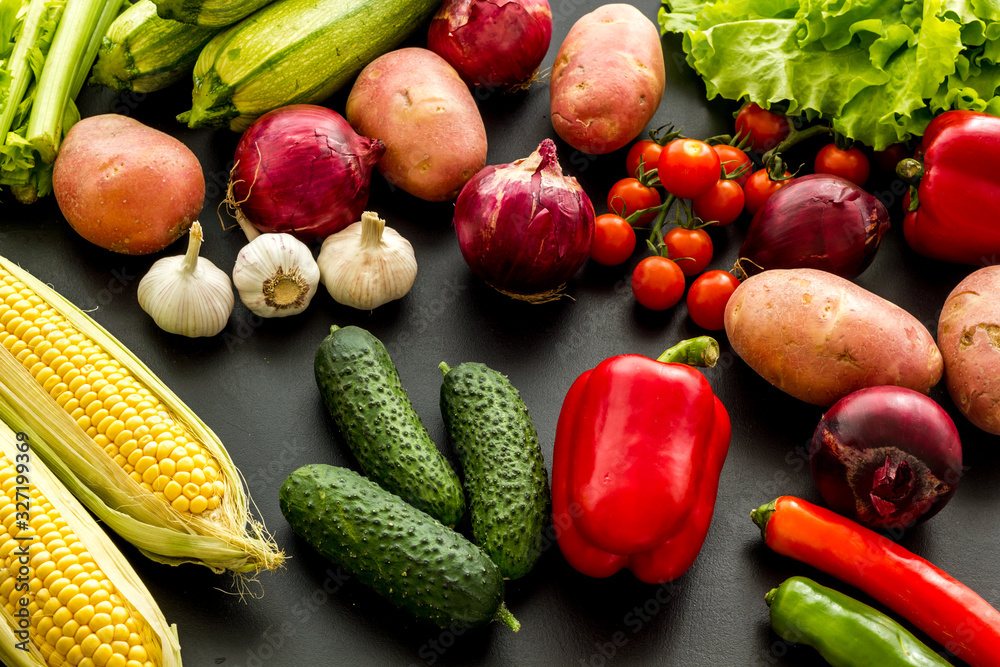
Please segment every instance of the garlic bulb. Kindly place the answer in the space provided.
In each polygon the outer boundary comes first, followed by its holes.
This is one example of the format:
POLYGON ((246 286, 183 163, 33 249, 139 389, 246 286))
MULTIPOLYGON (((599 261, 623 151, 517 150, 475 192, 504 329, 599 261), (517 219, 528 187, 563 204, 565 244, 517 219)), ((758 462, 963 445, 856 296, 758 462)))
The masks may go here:
POLYGON ((228 275, 209 260, 198 255, 204 237, 200 223, 195 221, 190 228, 188 249, 185 255, 163 258, 155 262, 138 286, 138 300, 143 310, 151 316, 159 327, 167 332, 191 337, 214 336, 224 329, 234 306, 232 286, 228 275))
POLYGON ((318 289, 320 270, 308 247, 291 235, 283 233, 269 233, 257 236, 240 251, 233 272, 233 280, 242 302, 254 313, 263 317, 283 317, 298 314, 306 308, 318 289))
POLYGON ((416 277, 417 266, 411 244, 396 231, 385 226, 385 222, 374 213, 365 211, 361 220, 326 238, 319 253, 318 262, 324 284, 333 298, 339 303, 360 309, 372 309, 390 301, 400 298, 409 292, 416 277))

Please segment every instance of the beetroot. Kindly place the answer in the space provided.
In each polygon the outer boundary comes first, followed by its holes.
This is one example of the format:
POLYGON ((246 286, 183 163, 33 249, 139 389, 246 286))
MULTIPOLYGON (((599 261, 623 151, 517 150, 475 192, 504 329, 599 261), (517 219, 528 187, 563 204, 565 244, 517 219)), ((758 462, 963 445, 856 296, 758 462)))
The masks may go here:
POLYGON ((952 420, 936 402, 919 392, 896 386, 877 386, 859 390, 847 395, 831 407, 822 418, 814 434, 810 452, 812 474, 822 496, 831 508, 871 528, 899 529, 929 518, 941 510, 955 492, 962 468, 962 453, 958 432, 952 420))

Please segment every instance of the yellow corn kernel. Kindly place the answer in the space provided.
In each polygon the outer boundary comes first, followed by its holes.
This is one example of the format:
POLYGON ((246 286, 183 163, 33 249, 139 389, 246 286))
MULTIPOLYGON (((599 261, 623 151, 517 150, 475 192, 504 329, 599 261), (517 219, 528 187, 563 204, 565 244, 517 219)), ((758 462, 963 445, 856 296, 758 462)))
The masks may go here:
POLYGON ((188 473, 198 470, 194 483, 202 485, 202 477, 214 481, 207 468, 211 467, 217 476, 218 467, 214 458, 155 396, 104 350, 76 328, 43 299, 2 267, 0 274, 6 296, 0 297, 0 325, 3 329, 1 353, 13 355, 32 375, 37 383, 59 403, 76 422, 123 470, 129 464, 149 486, 153 493, 162 494, 162 490, 155 490, 156 477, 143 478, 143 473, 154 463, 170 458, 175 468, 188 473), (158 446, 153 462, 139 465, 130 456, 135 447, 144 447, 147 434, 158 446), (137 442, 129 451, 122 451, 133 439, 137 442), (173 446, 178 438, 185 444, 182 448, 173 446), (127 431, 130 435, 119 442, 117 438, 127 431), (119 454, 125 458, 125 464, 115 457, 119 454), (110 449, 112 442, 119 451, 110 449))
MULTIPOLYGON (((104 667, 113 663, 112 643, 117 639, 121 648, 118 664, 127 664, 130 659, 158 667, 160 653, 159 644, 145 639, 149 634, 144 620, 123 603, 113 584, 97 565, 84 544, 36 486, 31 486, 31 517, 29 524, 34 539, 27 542, 31 597, 29 638, 50 667, 65 665, 104 667)), ((6 585, 14 582, 23 563, 13 550, 0 555, 0 604, 8 615, 21 605, 24 593, 6 585)), ((7 457, 0 453, 0 514, 17 516, 6 511, 7 506, 13 504, 18 490, 12 482, 14 468, 7 457)), ((23 529, 13 525, 0 529, 0 544, 16 543, 15 537, 25 537, 23 529)))

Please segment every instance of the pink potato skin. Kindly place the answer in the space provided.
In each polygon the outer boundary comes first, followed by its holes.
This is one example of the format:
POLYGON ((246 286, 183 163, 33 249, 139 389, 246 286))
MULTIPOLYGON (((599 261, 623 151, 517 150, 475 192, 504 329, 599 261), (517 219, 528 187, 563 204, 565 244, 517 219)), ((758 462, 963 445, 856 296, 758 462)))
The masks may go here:
POLYGON ((901 386, 926 394, 940 381, 943 370, 942 356, 928 330, 905 310, 843 278, 815 269, 767 270, 746 280, 736 290, 726 306, 725 329, 734 350, 748 365, 774 386, 796 398, 816 405, 830 406, 847 394, 866 387, 885 385, 901 386))
POLYGON ((581 17, 573 26, 561 46, 552 69, 550 87, 551 117, 553 127, 561 138, 575 148, 589 154, 605 154, 623 147, 640 133, 656 112, 664 93, 665 81, 664 61, 659 32, 652 22, 631 4, 609 4, 581 17))
POLYGON ((54 165, 53 190, 60 209, 69 223, 84 239, 117 253, 142 255, 160 251, 184 234, 201 213, 205 195, 205 182, 201 167, 195 155, 181 141, 129 118, 114 114, 106 114, 86 118, 75 124, 62 143, 54 165))
POLYGON ((470 91, 454 69, 441 57, 429 50, 420 48, 405 48, 382 55, 363 69, 349 95, 346 105, 346 119, 360 135, 383 141, 387 150, 378 164, 379 170, 390 183, 419 198, 429 201, 447 201, 455 198, 465 183, 485 166, 487 149, 485 126, 470 91))
POLYGON ((938 324, 938 340, 944 361, 946 386, 955 404, 966 418, 979 428, 992 434, 1000 435, 1000 266, 990 266, 975 271, 959 283, 946 299, 938 324))

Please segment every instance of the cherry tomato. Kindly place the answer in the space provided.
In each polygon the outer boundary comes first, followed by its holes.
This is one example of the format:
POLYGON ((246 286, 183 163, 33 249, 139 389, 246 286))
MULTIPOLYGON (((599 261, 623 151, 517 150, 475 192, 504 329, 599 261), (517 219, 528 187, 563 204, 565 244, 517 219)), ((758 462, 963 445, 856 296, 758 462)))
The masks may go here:
MULTIPOLYGON (((660 195, 657 189, 649 186, 643 185, 638 179, 629 177, 620 180, 612 186, 608 194, 607 205, 610 212, 623 217, 627 217, 639 210, 658 206, 661 202, 660 195)), ((634 224, 641 226, 649 224, 657 216, 657 212, 650 212, 640 217, 634 224)))
POLYGON ((681 269, 685 276, 693 276, 702 272, 711 261, 714 249, 711 237, 704 229, 687 229, 680 227, 674 227, 663 235, 663 240, 669 255, 681 269))
POLYGON ((875 161, 879 168, 889 173, 894 174, 898 162, 907 157, 912 157, 912 153, 902 144, 892 144, 882 151, 875 151, 874 154, 875 161))
POLYGON ((724 316, 727 302, 740 283, 736 277, 726 271, 714 270, 705 273, 695 279, 688 292, 686 302, 690 318, 700 327, 710 330, 720 330, 724 328, 724 316))
POLYGON ((730 224, 742 213, 745 201, 744 191, 737 181, 720 179, 712 189, 692 200, 694 213, 704 221, 715 221, 722 226, 730 224))
POLYGON ((683 273, 676 263, 669 259, 661 256, 650 256, 641 260, 635 268, 632 275, 632 290, 637 301, 643 306, 652 310, 664 310, 678 303, 682 296, 685 286, 685 278, 683 273))
POLYGON ((639 176, 640 159, 643 171, 648 171, 657 168, 658 160, 663 148, 664 147, 652 140, 640 140, 631 147, 626 158, 626 170, 629 175, 635 177, 639 176))
POLYGON ((752 166, 749 158, 744 151, 734 146, 726 145, 717 145, 712 147, 719 156, 722 166, 727 172, 731 174, 737 171, 744 165, 748 165, 748 168, 744 171, 742 175, 732 180, 736 182, 742 187, 752 172, 752 166))
POLYGON ((632 255, 636 244, 636 235, 631 225, 623 218, 614 214, 604 214, 597 217, 595 221, 595 231, 590 253, 592 259, 602 265, 615 266, 623 263, 632 255))
POLYGON ((743 107, 738 114, 735 121, 735 128, 738 136, 743 137, 749 133, 751 150, 760 151, 765 151, 775 147, 789 134, 790 128, 787 118, 763 109, 754 102, 743 107))
POLYGON ((856 148, 845 150, 840 149, 834 143, 830 143, 819 150, 814 161, 814 172, 828 174, 842 177, 860 186, 864 186, 869 176, 870 168, 868 159, 860 149, 856 148))
POLYGON ((721 173, 719 156, 712 147, 701 141, 689 139, 676 139, 665 146, 658 160, 658 174, 661 184, 666 191, 680 198, 690 199, 699 195, 710 189, 719 179, 721 173))
MULTIPOLYGON (((752 215, 758 211, 772 194, 782 187, 792 182, 794 178, 787 178, 786 180, 772 181, 766 169, 755 171, 751 176, 744 187, 745 203, 745 209, 752 215)), ((784 176, 791 177, 790 173, 786 171, 784 176)))

